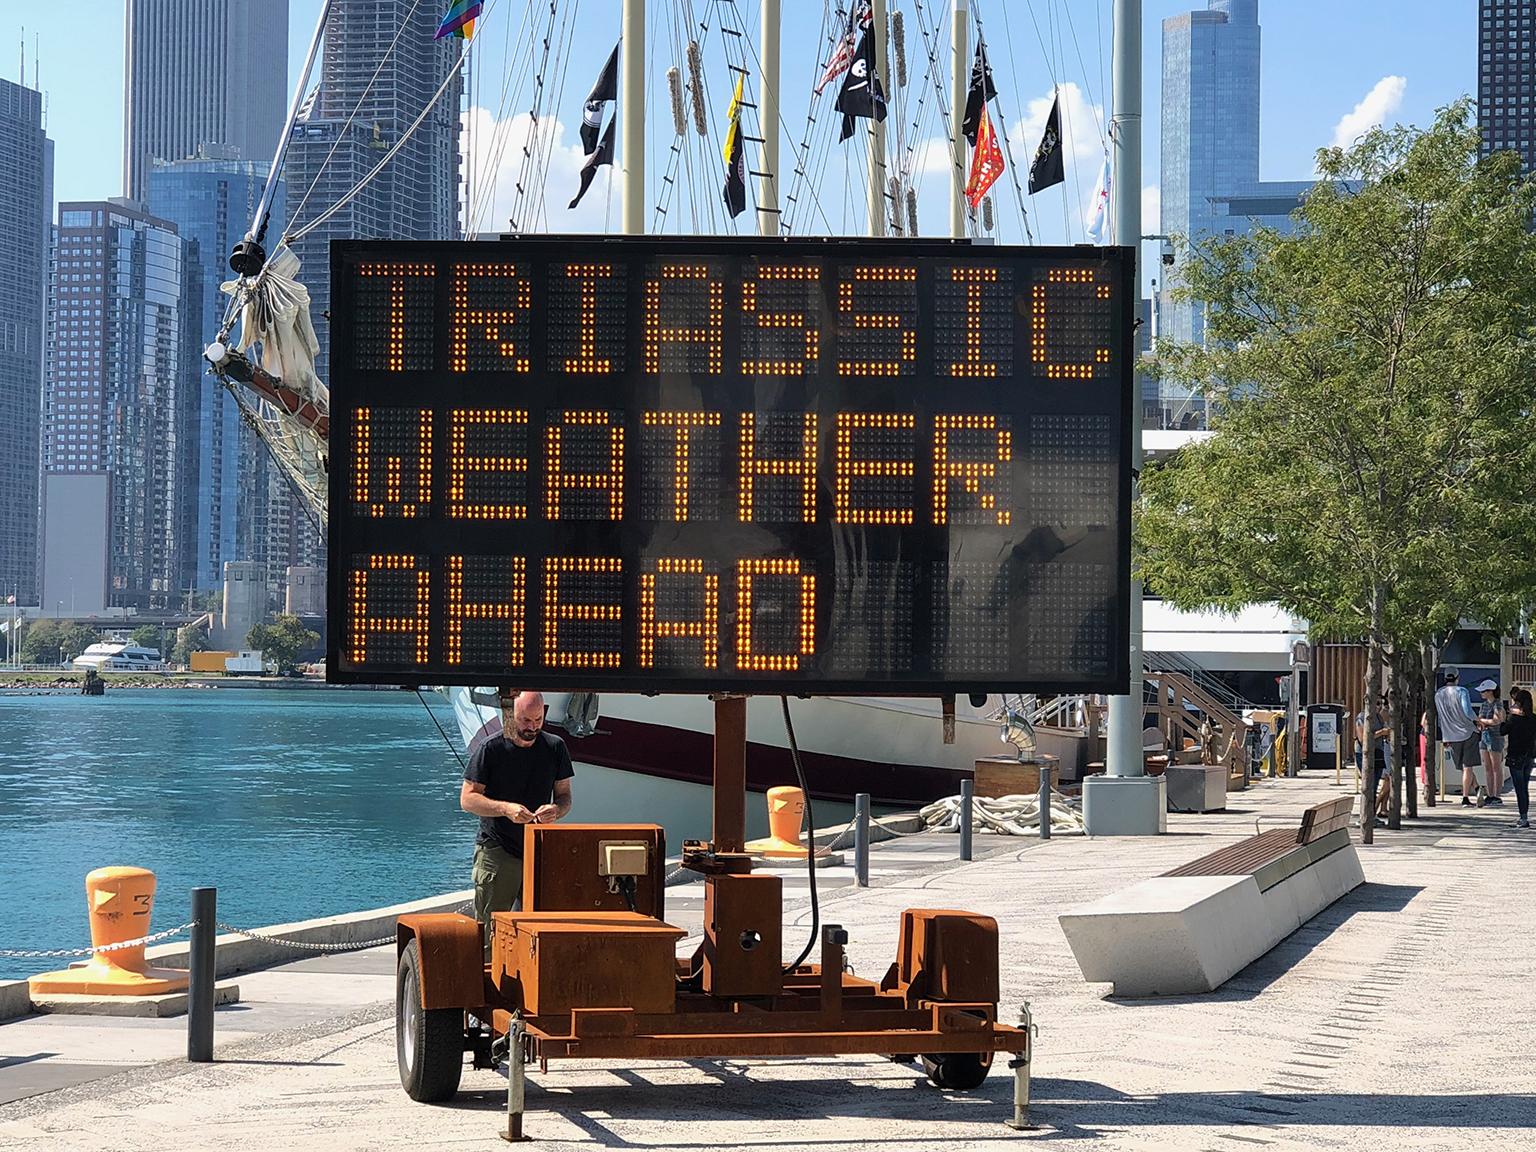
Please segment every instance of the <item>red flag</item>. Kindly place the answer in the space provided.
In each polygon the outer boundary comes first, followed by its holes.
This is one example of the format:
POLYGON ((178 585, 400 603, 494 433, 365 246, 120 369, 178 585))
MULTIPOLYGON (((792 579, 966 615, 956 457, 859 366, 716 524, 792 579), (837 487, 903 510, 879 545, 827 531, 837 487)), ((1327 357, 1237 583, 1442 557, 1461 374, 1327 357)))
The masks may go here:
POLYGON ((987 192, 1005 169, 1004 158, 985 106, 980 111, 976 142, 965 193, 972 210, 976 209, 987 192))

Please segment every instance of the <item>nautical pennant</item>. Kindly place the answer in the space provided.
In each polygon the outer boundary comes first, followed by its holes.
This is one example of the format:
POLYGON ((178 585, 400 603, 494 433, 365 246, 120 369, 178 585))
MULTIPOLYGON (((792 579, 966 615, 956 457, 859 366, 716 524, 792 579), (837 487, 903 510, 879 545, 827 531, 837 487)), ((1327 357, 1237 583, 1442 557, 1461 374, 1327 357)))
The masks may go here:
POLYGON ((988 191, 1005 169, 1004 158, 984 102, 980 107, 976 132, 975 147, 965 192, 968 201, 973 211, 977 208, 988 191))
POLYGON ((1097 244, 1104 244, 1109 238, 1109 205, 1111 182, 1110 159, 1106 156, 1102 164, 1096 183, 1085 226, 1086 234, 1091 241, 1097 244))
POLYGON ((1034 194, 1064 181, 1064 163, 1060 123, 1059 94, 1053 100, 1052 107, 1047 119, 1043 136, 1031 164, 1028 183, 1028 193, 1034 194))
POLYGON ((814 93, 819 96, 829 83, 848 68, 855 57, 857 45, 857 31, 859 27, 868 28, 872 22, 872 16, 868 3, 862 3, 850 6, 845 30, 836 43, 832 55, 814 89, 814 93))
POLYGON ((978 40, 962 122, 962 130, 968 143, 973 147, 977 145, 979 121, 986 103, 997 96, 989 63, 986 58, 983 44, 978 40))
POLYGON ((617 98, 617 72, 619 47, 617 43, 594 85, 584 105, 582 125, 580 131, 584 154, 590 155, 597 149, 605 106, 617 98))
POLYGON ((723 188, 723 197, 732 218, 739 216, 746 208, 746 193, 744 149, 740 123, 740 109, 743 97, 744 75, 738 72, 734 94, 729 105, 727 115, 728 127, 723 149, 723 156, 725 164, 725 180, 723 188))
POLYGON ((604 165, 613 165, 615 118, 610 120, 595 151, 586 157, 580 170, 580 187, 575 197, 567 207, 574 209, 586 193, 596 173, 597 168, 604 165))
POLYGON ((885 95, 875 68, 874 42, 870 31, 866 30, 861 37, 858 49, 849 67, 836 102, 836 108, 844 114, 838 141, 843 142, 854 134, 854 117, 870 118, 883 123, 887 114, 885 95))
POLYGON ((480 17, 483 7, 483 0, 453 0, 438 27, 434 39, 439 40, 449 36, 456 36, 470 42, 474 34, 476 21, 480 17))

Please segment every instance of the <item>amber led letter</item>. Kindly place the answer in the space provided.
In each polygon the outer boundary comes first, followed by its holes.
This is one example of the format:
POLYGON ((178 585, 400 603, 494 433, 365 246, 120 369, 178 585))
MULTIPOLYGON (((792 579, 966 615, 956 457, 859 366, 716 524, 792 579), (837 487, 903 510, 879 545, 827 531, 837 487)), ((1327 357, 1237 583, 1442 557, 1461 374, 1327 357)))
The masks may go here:
POLYGON ((591 603, 569 602, 561 600, 562 577, 621 573, 622 563, 619 558, 550 558, 545 561, 544 631, 543 654, 545 666, 559 668, 594 669, 617 668, 622 654, 617 650, 560 650, 559 627, 562 622, 619 622, 622 616, 622 605, 618 603, 591 603))
POLYGON ((847 376, 895 376, 901 373, 902 365, 916 360, 916 330, 906 326, 901 315, 889 312, 858 312, 855 308, 858 285, 866 283, 916 283, 916 269, 906 268, 857 267, 853 271, 853 279, 839 285, 839 313, 851 319, 855 329, 889 330, 892 334, 891 358, 887 360, 838 360, 838 373, 847 376))
POLYGON ((965 284, 966 298, 966 328, 964 358, 949 365, 951 377, 986 378, 997 377, 997 364, 982 359, 982 301, 986 286, 996 284, 999 278, 996 268, 968 267, 951 269, 953 281, 965 284))
POLYGON ((737 608, 737 666, 745 671, 798 672, 803 658, 814 656, 815 606, 815 576, 801 573, 800 561, 796 559, 757 559, 738 561, 737 608), (759 576, 796 577, 800 602, 799 606, 798 651, 786 653, 757 653, 753 647, 752 620, 754 597, 754 579, 759 576))
POLYGON ((458 665, 462 663, 463 628, 466 621, 507 621, 508 647, 505 663, 513 668, 523 666, 526 614, 526 560, 520 556, 511 558, 511 580, 506 592, 509 599, 486 601, 466 601, 464 590, 464 557, 448 556, 446 563, 446 632, 444 650, 445 664, 458 665))
POLYGON ((1011 431, 997 428, 997 418, 992 415, 936 415, 933 445, 934 481, 934 525, 949 524, 949 494, 951 483, 959 482, 966 493, 978 496, 982 510, 995 514, 996 525, 1005 526, 1011 524, 1011 510, 997 507, 995 492, 983 490, 983 482, 996 480, 999 467, 1010 462, 1012 454, 1011 431), (990 432, 995 436, 995 459, 970 459, 956 460, 950 454, 950 434, 957 431, 990 432))
POLYGON ((565 267, 567 277, 578 281, 580 290, 580 310, 578 355, 566 359, 564 366, 566 373, 597 374, 609 374, 612 370, 611 360, 597 356, 594 332, 596 305, 595 281, 612 278, 612 267, 605 264, 570 264, 565 267))
POLYGON ((872 459, 855 457, 853 453, 853 435, 856 430, 869 429, 912 431, 915 427, 915 416, 908 414, 840 413, 837 418, 834 459, 834 501, 836 522, 856 524, 911 525, 915 520, 912 508, 860 508, 854 506, 853 494, 856 482, 862 479, 883 478, 909 479, 915 474, 915 463, 908 457, 897 459, 872 459))
POLYGON ((519 277, 514 263, 499 264, 469 264, 456 266, 452 287, 451 368, 456 372, 468 371, 468 355, 471 339, 484 341, 492 345, 504 362, 501 369, 521 373, 528 373, 530 365, 526 349, 518 347, 506 332, 527 316, 532 303, 531 285, 519 277), (509 307, 495 308, 476 307, 471 300, 477 281, 496 281, 498 288, 510 280, 512 287, 512 299, 509 307))
POLYGON ((367 662, 369 640, 375 633, 410 634, 414 639, 414 662, 421 666, 428 662, 430 582, 430 573, 417 569, 417 557, 413 555, 370 555, 366 568, 353 569, 349 578, 350 610, 349 651, 353 664, 360 666, 367 662), (376 616, 369 607, 369 574, 377 571, 413 573, 415 580, 414 611, 408 616, 376 616))
POLYGON ((742 413, 739 446, 740 468, 739 510, 741 522, 754 522, 755 495, 754 487, 757 476, 793 476, 799 479, 801 490, 801 523, 814 523, 816 514, 815 494, 817 418, 816 413, 805 413, 802 418, 801 454, 797 457, 765 459, 756 456, 756 418, 753 412, 742 413))
POLYGON ((808 323, 805 313, 796 311, 770 311, 761 309, 759 300, 761 284, 788 281, 819 282, 820 268, 805 266, 766 266, 758 269, 757 278, 745 280, 742 287, 742 311, 757 328, 759 341, 771 340, 775 348, 782 348, 781 355, 742 360, 743 375, 804 376, 808 366, 814 367, 819 353, 819 331, 814 324, 808 323))
POLYGON ((355 452, 354 457, 353 497, 355 505, 368 507, 368 517, 379 518, 394 515, 412 519, 431 502, 432 412, 429 408, 417 410, 415 485, 407 484, 404 477, 405 459, 401 456, 387 456, 382 460, 383 480, 382 500, 376 499, 374 469, 376 465, 372 455, 372 411, 368 408, 358 408, 354 415, 355 452))
POLYGON ((601 489, 607 492, 608 520, 623 520, 624 456, 624 431, 622 425, 610 422, 610 413, 603 411, 564 411, 561 423, 552 423, 545 430, 545 464, 546 478, 545 511, 548 521, 561 520, 561 496, 566 489, 601 489), (562 466, 563 426, 599 426, 608 428, 608 466, 606 471, 595 473, 576 473, 564 471, 562 466))
POLYGON ((646 282, 644 292, 644 314, 642 339, 645 371, 651 373, 661 372, 661 349, 666 344, 698 344, 704 346, 707 372, 715 375, 721 371, 724 292, 721 283, 711 278, 707 267, 700 265, 672 265, 662 268, 660 279, 646 282), (697 326, 664 324, 661 317, 663 300, 680 296, 692 300, 703 294, 703 325, 697 326))
POLYGON ((449 414, 449 463, 447 497, 450 518, 505 520, 527 518, 526 504, 492 503, 471 503, 467 501, 467 476, 477 473, 526 473, 529 468, 527 456, 485 456, 466 452, 468 430, 476 426, 527 425, 527 411, 496 409, 456 409, 449 414))
POLYGON ((655 643, 658 638, 691 638, 699 640, 701 649, 700 668, 715 669, 718 661, 718 576, 705 573, 702 559, 658 559, 655 573, 642 573, 640 580, 639 666, 645 668, 655 667, 655 643), (695 620, 658 620, 656 614, 657 584, 659 580, 698 580, 702 583, 703 617, 695 620))
POLYGON ((674 429, 674 470, 673 474, 674 514, 677 522, 689 521, 689 485, 691 474, 691 439, 694 429, 720 426, 721 418, 719 413, 695 411, 644 412, 642 419, 644 425, 650 427, 669 427, 674 429))
POLYGON ((1108 346, 1093 348, 1092 359, 1073 363, 1051 363, 1047 340, 1047 327, 1050 316, 1049 302, 1053 285, 1074 285, 1091 289, 1092 299, 1099 302, 1109 302, 1112 293, 1109 285, 1096 283, 1095 271, 1086 268, 1050 269, 1046 284, 1034 284, 1031 297, 1031 362, 1043 368, 1047 379, 1092 379, 1097 366, 1109 364, 1111 356, 1108 346))
MULTIPOLYGON (((435 266, 430 264, 365 264, 358 266, 359 279, 379 278, 387 280, 389 295, 387 322, 387 338, 383 358, 385 370, 392 372, 404 371, 406 367, 408 337, 412 335, 408 330, 405 312, 406 308, 407 282, 416 279, 429 279, 435 275, 435 266)), ((421 344, 421 334, 416 332, 413 344, 421 344)))

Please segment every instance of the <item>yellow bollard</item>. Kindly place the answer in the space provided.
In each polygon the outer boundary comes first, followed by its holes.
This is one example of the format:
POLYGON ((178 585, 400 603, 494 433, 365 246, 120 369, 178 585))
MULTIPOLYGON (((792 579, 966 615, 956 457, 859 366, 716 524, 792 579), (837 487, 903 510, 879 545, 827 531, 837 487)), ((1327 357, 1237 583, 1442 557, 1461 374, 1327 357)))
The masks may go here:
POLYGON ((751 841, 746 846, 746 851, 750 854, 773 858, 803 859, 808 856, 808 849, 800 844, 800 829, 803 821, 805 805, 804 794, 798 787, 778 786, 769 789, 766 795, 768 807, 769 834, 767 838, 751 841))
MULTIPOLYGON (((29 992, 33 997, 65 995, 114 996, 156 995, 186 990, 189 975, 181 970, 147 967, 143 943, 131 947, 95 952, 87 964, 61 971, 40 974, 29 978, 29 992)), ((127 866, 112 866, 95 869, 85 877, 92 947, 96 948, 149 936, 156 877, 147 869, 127 866)))

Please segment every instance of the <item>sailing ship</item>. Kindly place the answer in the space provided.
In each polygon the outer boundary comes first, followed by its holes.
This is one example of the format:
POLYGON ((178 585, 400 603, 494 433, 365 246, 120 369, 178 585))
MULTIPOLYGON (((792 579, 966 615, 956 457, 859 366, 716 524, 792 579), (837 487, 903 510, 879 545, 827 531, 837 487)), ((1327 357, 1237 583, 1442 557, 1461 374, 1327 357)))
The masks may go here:
MULTIPOLYGON (((224 326, 204 355, 321 524, 327 519, 329 393, 314 369, 318 345, 296 256, 281 239, 269 257, 264 247, 271 200, 332 6, 328 0, 321 11, 268 183, 251 228, 229 259, 237 278, 224 287, 231 297, 224 326)), ((956 793, 978 758, 1009 750, 999 736, 1028 732, 1032 701, 988 696, 943 702, 935 699, 831 696, 796 702, 796 729, 809 789, 815 799, 843 801, 867 792, 878 807, 913 807, 956 793)), ((593 819, 632 818, 638 810, 666 813, 668 826, 694 836, 707 829, 713 710, 707 696, 612 695, 548 694, 549 723, 566 731, 583 785, 583 816, 593 819)), ((837 101, 847 135, 861 116, 869 139, 869 227, 871 234, 916 234, 915 145, 904 136, 908 120, 914 137, 945 103, 936 29, 928 26, 921 2, 914 7, 927 72, 909 79, 903 13, 887 16, 884 0, 824 14, 827 59, 819 64, 814 100, 837 101), (886 78, 895 148, 887 147, 885 97, 871 75, 886 78), (855 80, 864 85, 863 107, 851 112, 843 94, 855 80)), ((996 97, 978 29, 974 59, 963 3, 955 4, 951 54, 951 234, 977 235, 992 227, 993 209, 986 190, 1002 170, 1007 127, 988 122, 987 105, 996 97), (967 166, 965 135, 978 139, 976 158, 967 166)), ((778 3, 765 0, 761 44, 726 24, 732 4, 717 14, 736 93, 724 148, 727 211, 742 211, 746 170, 740 114, 743 76, 759 72, 758 110, 762 165, 756 206, 760 232, 779 235, 784 226, 779 197, 778 3)), ((585 104, 583 193, 597 167, 614 164, 613 121, 599 138, 604 103, 615 99, 631 112, 624 120, 624 231, 644 231, 644 155, 643 34, 623 46, 625 89, 619 94, 612 75, 619 48, 585 104)), ((666 75, 677 137, 665 185, 674 185, 684 136, 708 137, 708 116, 699 42, 675 43, 677 59, 666 75)), ((775 699, 763 696, 748 704, 748 788, 759 791, 797 779, 775 699)), ((465 748, 500 733, 500 714, 492 688, 445 688, 465 748)), ((468 60, 474 19, 485 17, 481 3, 454 3, 439 32, 465 38, 460 64, 468 60)), ((795 150, 797 178, 810 181, 804 142, 795 150)), ((377 161, 380 171, 404 142, 404 136, 377 161)), ((559 2, 529 4, 555 18, 559 2)), ((525 220, 543 218, 542 208, 523 212, 525 220)))

